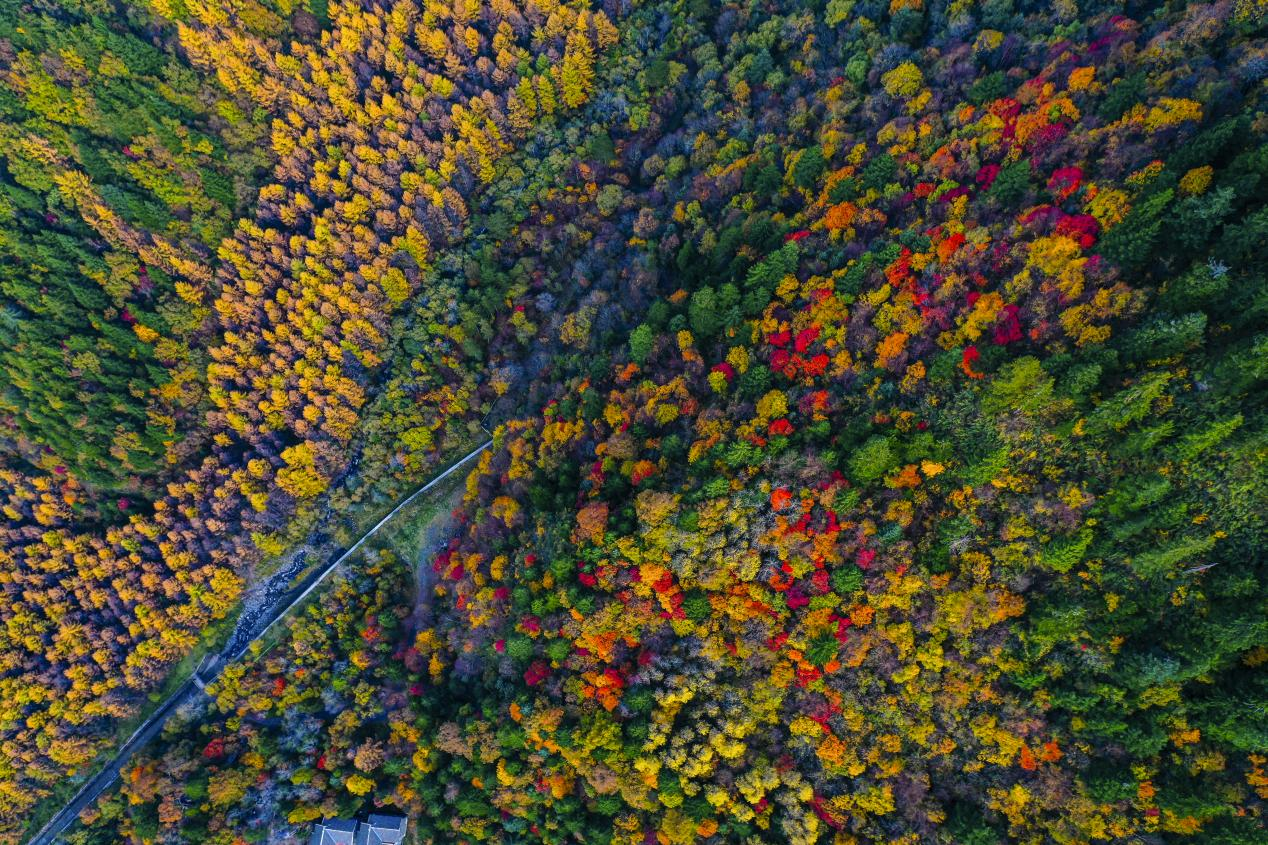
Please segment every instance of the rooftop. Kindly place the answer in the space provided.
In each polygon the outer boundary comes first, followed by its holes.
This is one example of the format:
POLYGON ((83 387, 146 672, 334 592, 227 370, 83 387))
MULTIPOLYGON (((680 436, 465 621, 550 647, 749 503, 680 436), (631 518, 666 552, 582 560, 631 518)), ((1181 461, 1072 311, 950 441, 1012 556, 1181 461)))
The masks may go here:
POLYGON ((404 840, 408 822, 407 817, 385 814, 370 814, 363 822, 352 819, 327 819, 315 826, 308 845, 400 845, 404 840))
POLYGON ((327 819, 316 826, 310 839, 310 845, 355 845, 354 839, 357 828, 357 821, 349 819, 327 819))
POLYGON ((407 823, 407 818, 400 816, 377 814, 370 814, 365 822, 359 825, 356 835, 355 845, 396 845, 404 840, 407 823))

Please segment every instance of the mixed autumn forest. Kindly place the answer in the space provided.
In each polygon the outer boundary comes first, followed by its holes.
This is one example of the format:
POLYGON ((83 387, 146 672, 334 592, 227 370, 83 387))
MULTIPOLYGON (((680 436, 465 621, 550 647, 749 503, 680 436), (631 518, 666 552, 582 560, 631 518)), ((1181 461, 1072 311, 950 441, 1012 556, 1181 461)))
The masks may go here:
POLYGON ((190 662, 220 644, 251 590, 330 532, 331 515, 362 526, 487 437, 494 441, 410 544, 374 543, 275 636, 226 668, 201 706, 182 710, 65 835, 69 845, 305 843, 315 820, 387 809, 408 815, 414 843, 977 845, 1000 843, 1265 843, 1268 826, 1268 2, 985 0, 0 0, 0 843, 20 843, 102 765, 190 662))

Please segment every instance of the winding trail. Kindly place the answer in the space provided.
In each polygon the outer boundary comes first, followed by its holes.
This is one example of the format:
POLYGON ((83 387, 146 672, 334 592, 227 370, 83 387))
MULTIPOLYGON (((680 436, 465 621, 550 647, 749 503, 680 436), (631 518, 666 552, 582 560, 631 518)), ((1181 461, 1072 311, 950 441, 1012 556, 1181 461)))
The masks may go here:
POLYGON ((483 443, 405 498, 354 543, 321 569, 311 574, 290 591, 275 596, 271 607, 257 607, 251 610, 254 618, 239 621, 238 631, 222 653, 200 666, 191 677, 166 699, 144 723, 126 740, 112 759, 94 776, 85 782, 75 796, 32 837, 27 841, 27 845, 53 845, 84 809, 97 799, 115 780, 133 755, 159 733, 169 717, 183 705, 205 695, 204 688, 219 677, 224 667, 244 656, 250 646, 291 613, 321 584, 405 507, 486 450, 492 444, 491 440, 483 443), (249 635, 240 636, 244 630, 250 630, 249 635))

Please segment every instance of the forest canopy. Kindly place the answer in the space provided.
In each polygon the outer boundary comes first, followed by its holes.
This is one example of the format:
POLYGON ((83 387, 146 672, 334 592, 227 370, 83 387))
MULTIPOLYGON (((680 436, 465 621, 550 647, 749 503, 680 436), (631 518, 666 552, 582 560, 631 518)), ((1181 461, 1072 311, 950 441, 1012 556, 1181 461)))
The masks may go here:
POLYGON ((71 844, 306 842, 314 821, 387 809, 407 815, 417 843, 1263 843, 1268 796, 1268 279, 1268 7, 1259 2, 541 0, 0 0, 0 842, 21 842, 38 801, 59 801, 101 763, 178 670, 287 555, 312 544, 332 512, 367 521, 492 432, 457 498, 420 531, 422 549, 375 542, 273 638, 227 668, 197 706, 178 714, 68 833, 71 844))

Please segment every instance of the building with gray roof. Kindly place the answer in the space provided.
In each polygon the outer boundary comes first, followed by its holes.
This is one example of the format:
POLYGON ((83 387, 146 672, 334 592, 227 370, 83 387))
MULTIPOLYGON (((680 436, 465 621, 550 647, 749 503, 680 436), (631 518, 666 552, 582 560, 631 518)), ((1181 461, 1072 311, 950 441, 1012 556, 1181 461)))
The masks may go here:
POLYGON ((401 845, 404 841, 409 819, 403 816, 388 814, 370 814, 363 822, 352 819, 327 819, 316 825, 310 838, 309 845, 401 845))

